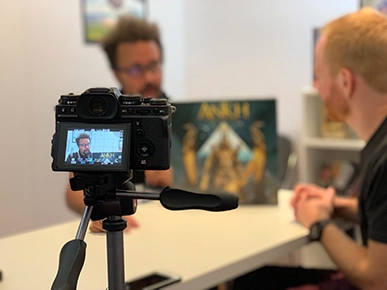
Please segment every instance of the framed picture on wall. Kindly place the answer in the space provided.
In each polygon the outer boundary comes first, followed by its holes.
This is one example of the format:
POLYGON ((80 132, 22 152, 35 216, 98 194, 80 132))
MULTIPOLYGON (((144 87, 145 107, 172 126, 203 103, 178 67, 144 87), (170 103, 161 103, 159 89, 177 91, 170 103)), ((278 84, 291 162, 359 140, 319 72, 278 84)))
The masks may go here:
POLYGON ((321 29, 322 28, 313 28, 312 34, 313 32, 312 41, 312 49, 313 61, 312 65, 313 75, 313 79, 312 83, 316 82, 315 81, 315 74, 314 70, 315 58, 315 50, 318 39, 320 35, 321 29))
POLYGON ((375 2, 379 2, 376 0, 360 0, 360 7, 369 6, 373 6, 377 3, 375 2))
POLYGON ((92 43, 99 42, 116 22, 119 17, 123 15, 131 15, 142 18, 146 18, 146 0, 82 0, 82 10, 84 26, 85 41, 88 43, 92 43))
POLYGON ((368 6, 372 7, 381 12, 387 14, 387 0, 360 0, 360 7, 363 7, 368 6))

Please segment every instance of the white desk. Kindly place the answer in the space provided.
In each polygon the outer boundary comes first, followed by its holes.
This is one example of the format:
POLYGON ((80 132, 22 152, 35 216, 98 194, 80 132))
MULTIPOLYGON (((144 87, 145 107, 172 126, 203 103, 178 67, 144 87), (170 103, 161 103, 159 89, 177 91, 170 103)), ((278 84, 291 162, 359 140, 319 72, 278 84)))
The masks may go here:
MULTIPOLYGON (((182 283, 171 285, 168 289, 200 290, 210 287, 266 264, 306 244, 308 231, 293 221, 292 210, 280 209, 275 206, 240 206, 237 210, 218 213, 192 210, 171 212, 163 208, 157 200, 148 203, 140 204, 135 216, 141 223, 140 228, 125 234, 125 279, 128 280, 156 269, 162 269, 179 274, 182 278, 182 283)), ((3 280, 0 284, 0 290, 37 289, 50 289, 57 271, 59 253, 62 246, 75 236, 79 220, 44 229, 6 238, 0 239, 0 269, 3 273, 3 280)), ((107 288, 106 234, 95 234, 87 233, 86 238, 87 247, 85 263, 79 278, 78 289, 94 290, 107 288)))

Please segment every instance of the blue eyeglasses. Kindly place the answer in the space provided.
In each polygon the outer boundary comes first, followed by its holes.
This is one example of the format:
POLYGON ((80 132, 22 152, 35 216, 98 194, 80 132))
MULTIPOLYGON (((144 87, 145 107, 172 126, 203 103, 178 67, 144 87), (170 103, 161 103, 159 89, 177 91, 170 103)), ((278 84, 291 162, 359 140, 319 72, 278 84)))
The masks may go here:
POLYGON ((144 76, 146 72, 150 72, 155 73, 160 71, 161 64, 160 61, 154 61, 145 66, 138 65, 134 65, 130 67, 126 68, 122 67, 116 67, 115 70, 118 71, 123 72, 132 77, 137 77, 144 76))

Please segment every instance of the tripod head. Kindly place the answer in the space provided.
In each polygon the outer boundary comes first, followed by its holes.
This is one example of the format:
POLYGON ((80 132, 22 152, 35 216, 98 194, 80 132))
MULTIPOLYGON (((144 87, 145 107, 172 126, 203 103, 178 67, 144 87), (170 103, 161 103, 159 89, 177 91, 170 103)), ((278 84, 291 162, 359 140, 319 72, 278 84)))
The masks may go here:
POLYGON ((85 259, 86 244, 83 240, 85 236, 89 220, 97 220, 104 219, 103 226, 107 233, 109 290, 125 290, 123 247, 123 236, 122 232, 126 227, 126 221, 122 219, 122 215, 131 215, 136 212, 137 204, 136 199, 159 200, 165 209, 177 210, 197 209, 211 211, 224 211, 238 208, 238 196, 226 193, 218 194, 199 194, 177 189, 165 188, 160 194, 141 192, 136 192, 135 187, 130 180, 132 173, 80 173, 76 172, 70 182, 72 190, 84 190, 84 200, 86 207, 75 239, 68 242, 61 250, 58 272, 51 289, 56 290, 76 290, 77 281, 85 259))
POLYGON ((118 198, 116 195, 117 190, 128 191, 135 191, 135 186, 130 180, 132 177, 132 171, 128 172, 118 173, 105 172, 107 173, 95 172, 85 173, 75 172, 74 177, 70 179, 70 185, 72 190, 83 190, 84 194, 84 202, 86 206, 93 206, 91 216, 91 220, 100 220, 108 217, 109 216, 116 216, 131 215, 135 213, 137 207, 137 203, 135 199, 129 197, 127 198, 118 198))

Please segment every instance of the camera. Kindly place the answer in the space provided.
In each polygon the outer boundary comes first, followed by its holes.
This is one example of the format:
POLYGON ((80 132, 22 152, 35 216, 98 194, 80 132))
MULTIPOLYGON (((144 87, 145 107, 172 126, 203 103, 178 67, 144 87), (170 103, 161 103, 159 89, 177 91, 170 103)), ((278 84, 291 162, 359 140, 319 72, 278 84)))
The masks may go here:
POLYGON ((80 95, 69 94, 61 96, 55 108, 56 126, 52 141, 52 167, 53 171, 108 172, 129 172, 129 170, 164 170, 170 168, 170 157, 172 120, 171 116, 175 109, 166 99, 143 98, 138 95, 124 95, 116 88, 90 88, 80 95))

